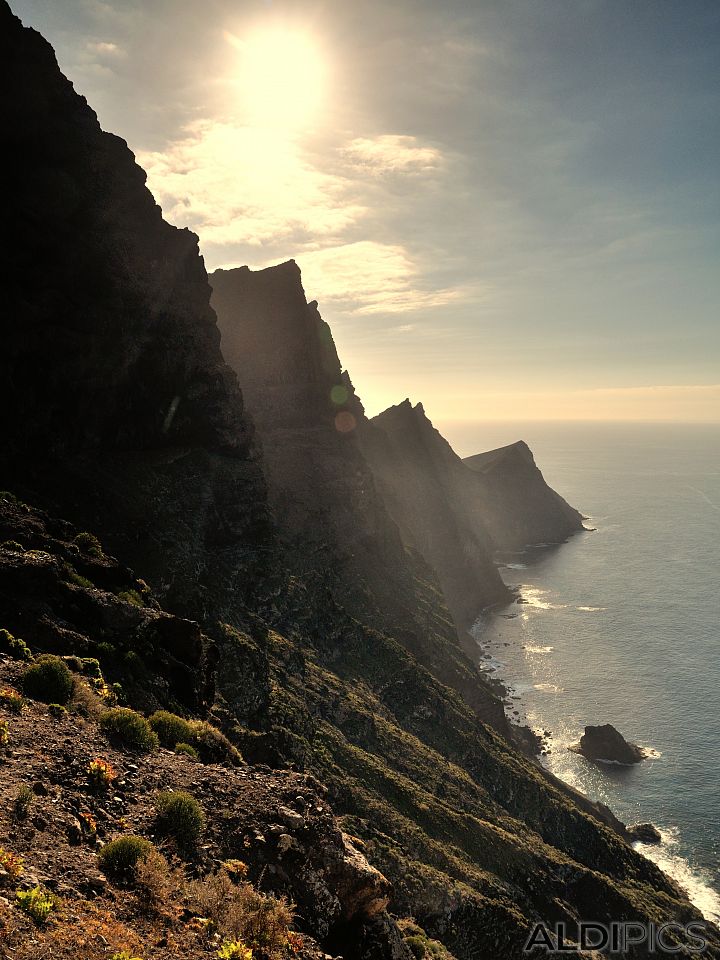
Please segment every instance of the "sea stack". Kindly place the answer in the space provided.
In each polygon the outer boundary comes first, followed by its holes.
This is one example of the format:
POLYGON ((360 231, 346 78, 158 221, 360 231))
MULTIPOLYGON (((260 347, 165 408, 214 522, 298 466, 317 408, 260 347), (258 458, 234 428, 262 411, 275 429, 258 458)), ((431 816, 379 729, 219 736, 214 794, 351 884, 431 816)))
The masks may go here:
POLYGON ((637 763, 645 758, 645 753, 640 747, 625 740, 621 733, 610 724, 594 726, 586 726, 579 743, 569 748, 578 753, 592 761, 629 765, 637 763))

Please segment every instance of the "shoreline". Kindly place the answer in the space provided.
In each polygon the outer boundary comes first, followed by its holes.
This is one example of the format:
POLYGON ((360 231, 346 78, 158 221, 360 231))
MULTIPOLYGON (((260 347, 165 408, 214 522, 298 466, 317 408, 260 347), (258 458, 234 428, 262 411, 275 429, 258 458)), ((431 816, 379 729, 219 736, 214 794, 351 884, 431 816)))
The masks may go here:
MULTIPOLYGON (((541 684, 513 683, 503 675, 503 667, 507 668, 507 663, 497 657, 498 649, 494 650, 483 636, 494 619, 515 620, 520 616, 523 608, 532 607, 537 610, 563 609, 565 605, 534 603, 523 594, 524 583, 509 583, 508 587, 514 595, 508 603, 484 609, 468 633, 476 646, 478 667, 504 688, 503 706, 509 724, 516 730, 526 730, 537 739, 539 746, 536 754, 530 757, 563 791, 567 791, 592 815, 611 826, 639 854, 652 862, 680 887, 706 920, 720 927, 720 886, 703 866, 693 866, 690 860, 673 850, 681 841, 681 828, 677 826, 657 826, 661 839, 660 843, 649 844, 631 836, 628 825, 618 818, 612 808, 552 770, 549 759, 552 753, 553 732, 545 724, 534 725, 528 717, 525 694, 534 688, 540 690, 541 684)), ((501 574, 506 569, 518 572, 531 568, 533 564, 498 558, 496 562, 501 574)), ((512 554, 513 558, 532 557, 531 550, 560 546, 574 536, 557 544, 534 544, 512 554)), ((648 759, 660 757, 661 752, 652 747, 643 747, 648 759)), ((633 766, 609 762, 606 766, 629 769, 633 766)), ((576 609, 594 612, 605 608, 587 606, 576 609)), ((560 686, 547 684, 558 694, 565 692, 560 686)), ((536 652, 550 653, 555 647, 546 646, 536 652)), ((512 642, 503 641, 503 648, 512 647, 512 642)), ((582 528, 586 532, 596 532, 597 528, 582 528)), ((530 645, 522 644, 522 650, 533 649, 530 645)), ((586 764, 592 762, 577 753, 586 764)))

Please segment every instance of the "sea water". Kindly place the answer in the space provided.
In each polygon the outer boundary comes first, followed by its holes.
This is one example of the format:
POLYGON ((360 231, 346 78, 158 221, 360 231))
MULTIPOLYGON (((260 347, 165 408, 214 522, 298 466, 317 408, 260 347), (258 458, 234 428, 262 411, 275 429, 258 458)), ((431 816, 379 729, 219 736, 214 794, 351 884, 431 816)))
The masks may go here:
POLYGON ((506 558, 501 574, 525 599, 476 624, 479 662, 512 687, 508 715, 548 734, 546 764, 554 773, 591 797, 607 804, 626 824, 651 821, 662 831, 663 844, 638 847, 683 885, 697 906, 711 919, 720 919, 720 463, 720 425, 561 423, 446 423, 438 426, 463 457, 521 439, 527 440, 548 483, 585 515, 594 532, 579 533, 561 546, 539 546, 506 558), (567 748, 579 740, 586 724, 612 723, 628 740, 649 749, 651 758, 631 767, 591 764, 567 748))

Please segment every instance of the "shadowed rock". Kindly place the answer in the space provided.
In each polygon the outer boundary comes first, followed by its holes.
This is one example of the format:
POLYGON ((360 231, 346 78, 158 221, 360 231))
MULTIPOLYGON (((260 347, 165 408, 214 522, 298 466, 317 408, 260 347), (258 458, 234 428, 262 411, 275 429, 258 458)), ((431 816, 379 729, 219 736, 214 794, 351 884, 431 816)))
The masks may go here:
POLYGON ((570 749, 593 761, 628 765, 637 763, 645 758, 645 752, 639 747, 626 741, 624 737, 610 724, 595 726, 586 726, 584 733, 578 744, 574 745, 570 749))

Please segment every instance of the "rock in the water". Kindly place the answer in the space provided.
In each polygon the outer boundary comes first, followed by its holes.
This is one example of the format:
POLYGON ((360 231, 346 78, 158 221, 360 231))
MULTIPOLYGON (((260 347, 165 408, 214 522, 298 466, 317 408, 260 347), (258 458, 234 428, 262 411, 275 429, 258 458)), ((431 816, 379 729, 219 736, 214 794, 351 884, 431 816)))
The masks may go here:
POLYGON ((640 823, 629 828, 628 833, 631 839, 639 841, 648 844, 658 844, 662 842, 662 838, 658 829, 651 823, 640 823))
POLYGON ((616 763, 626 765, 637 763, 645 758, 645 752, 635 744, 628 743, 622 735, 610 724, 594 726, 586 726, 579 743, 569 748, 590 760, 600 762, 616 763))

